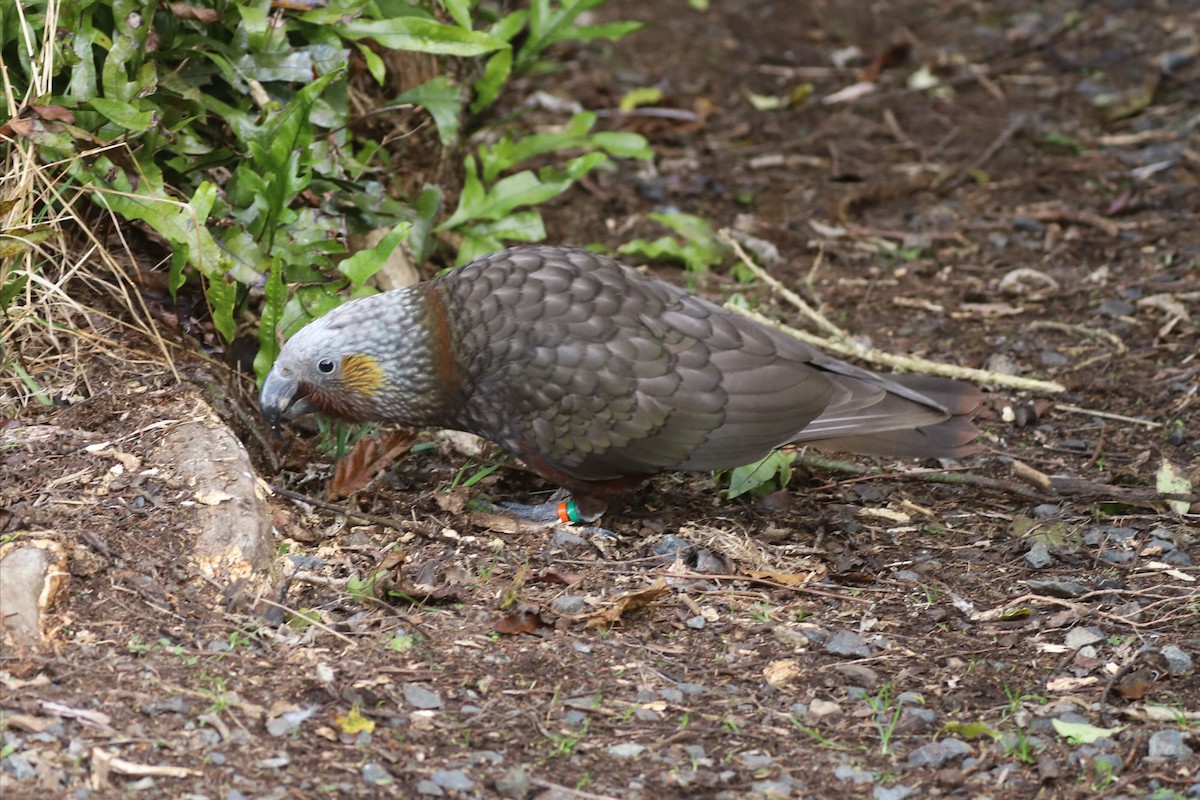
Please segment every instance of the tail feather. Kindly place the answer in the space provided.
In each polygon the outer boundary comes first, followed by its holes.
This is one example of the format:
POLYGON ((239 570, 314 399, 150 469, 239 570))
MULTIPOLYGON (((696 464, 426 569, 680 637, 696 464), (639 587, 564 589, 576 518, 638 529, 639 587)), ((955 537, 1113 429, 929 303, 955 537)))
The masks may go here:
POLYGON ((878 402, 865 408, 843 410, 820 416, 801 431, 794 441, 823 449, 867 455, 908 458, 948 457, 962 458, 980 449, 973 443, 979 432, 970 419, 984 397, 976 387, 957 381, 931 376, 903 374, 886 376, 884 387, 890 392, 878 402), (887 383, 898 384, 902 391, 894 393, 887 383))

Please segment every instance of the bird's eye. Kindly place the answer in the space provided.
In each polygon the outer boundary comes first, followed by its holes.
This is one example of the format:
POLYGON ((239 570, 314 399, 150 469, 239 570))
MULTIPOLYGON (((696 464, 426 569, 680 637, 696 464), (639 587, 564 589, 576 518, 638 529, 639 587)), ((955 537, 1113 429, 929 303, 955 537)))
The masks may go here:
POLYGON ((329 359, 322 359, 317 363, 317 367, 320 372, 327 374, 333 372, 335 365, 333 360, 329 359))

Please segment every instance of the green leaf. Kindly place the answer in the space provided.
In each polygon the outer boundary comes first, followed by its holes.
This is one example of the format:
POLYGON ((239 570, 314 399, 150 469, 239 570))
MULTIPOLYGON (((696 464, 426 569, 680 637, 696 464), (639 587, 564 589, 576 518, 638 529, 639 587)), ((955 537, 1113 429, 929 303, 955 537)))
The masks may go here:
POLYGON ((259 349, 254 360, 254 369, 260 387, 265 379, 280 352, 277 330, 288 298, 287 287, 283 280, 282 260, 278 257, 273 260, 264 289, 264 303, 260 312, 258 333, 259 349))
POLYGON ((1108 729, 1099 727, 1086 723, 1075 723, 1067 722, 1057 719, 1051 720, 1055 731, 1072 745, 1091 744, 1102 738, 1107 738, 1125 729, 1127 725, 1108 729))
POLYGON ((444 7, 457 24, 461 27, 468 30, 472 28, 471 13, 472 3, 468 0, 439 0, 440 4, 444 7))
POLYGON ((998 731, 982 722, 975 722, 965 723, 951 722, 943 725, 941 732, 957 735, 969 741, 984 738, 998 740, 1001 735, 998 731))
POLYGON ((132 104, 125 101, 96 97, 89 101, 90 106, 111 122, 127 130, 134 132, 144 132, 156 124, 157 114, 147 111, 140 111, 132 104))
POLYGON ((408 237, 413 227, 411 222, 404 221, 397 224, 393 229, 383 236, 375 246, 362 250, 343 260, 338 266, 338 270, 349 279, 355 289, 361 288, 365 282, 382 268, 395 249, 408 237))
POLYGON ((767 456, 755 463, 736 468, 730 471, 729 486, 724 493, 725 499, 732 499, 746 493, 765 493, 786 486, 791 478, 791 466, 795 457, 794 452, 771 451, 767 456))
MULTIPOLYGON (((1177 471, 1173 464, 1165 458, 1161 460, 1160 467, 1156 474, 1156 490, 1161 494, 1174 494, 1191 495, 1193 486, 1187 476, 1177 471)), ((1188 500, 1167 500, 1165 504, 1175 513, 1181 515, 1187 514, 1191 505, 1188 500)))
POLYGON ((485 32, 467 30, 416 17, 403 17, 383 20, 353 20, 335 26, 339 33, 353 40, 369 38, 390 49, 459 56, 478 56, 509 47, 504 40, 485 32))
POLYGON ((214 326, 226 341, 232 341, 236 333, 236 324, 233 317, 233 312, 237 294, 237 284, 223 275, 208 276, 205 286, 205 295, 209 303, 214 326))
POLYGON ((434 222, 441 212, 443 201, 443 192, 440 186, 426 186, 413 204, 413 209, 416 215, 408 243, 415 263, 421 265, 427 262, 432 254, 434 244, 433 240, 434 222))
POLYGON ((476 96, 470 107, 471 113, 476 113, 490 105, 496 100, 512 72, 513 54, 511 49, 505 49, 497 52, 489 58, 485 65, 483 73, 473 86, 476 96))
POLYGON ((358 43, 357 47, 360 55, 364 60, 371 75, 377 83, 382 86, 385 82, 387 77, 387 69, 382 59, 372 48, 365 44, 358 43))
POLYGON ((444 146, 450 146, 457 138, 461 113, 465 102, 465 95, 463 88, 446 76, 437 76, 429 81, 401 94, 395 98, 394 103, 411 103, 423 107, 433 118, 439 133, 439 139, 444 146))
POLYGON ((619 102, 619 109, 626 111, 632 110, 642 106, 654 105, 661 101, 664 92, 656 87, 639 87, 624 94, 619 102))

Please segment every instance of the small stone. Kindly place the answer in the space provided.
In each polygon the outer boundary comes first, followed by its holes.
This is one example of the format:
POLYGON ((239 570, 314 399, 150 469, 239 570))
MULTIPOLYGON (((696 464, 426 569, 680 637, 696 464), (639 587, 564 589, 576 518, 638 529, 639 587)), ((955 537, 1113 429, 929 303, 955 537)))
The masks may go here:
POLYGON ((877 785, 874 789, 872 794, 873 800, 902 800, 914 792, 914 788, 897 784, 890 787, 886 787, 877 785))
POLYGON ((1133 303, 1112 298, 1108 298, 1101 302, 1096 310, 1096 314, 1113 318, 1133 315, 1136 309, 1133 303))
POLYGON ((1131 551, 1113 550, 1106 550, 1099 553, 1099 558, 1111 564, 1122 566, 1130 565, 1136 558, 1136 554, 1131 551))
POLYGON ((1067 599, 1077 597, 1089 591, 1087 587, 1077 583, 1062 581, 1055 581, 1029 580, 1024 582, 1032 593, 1052 597, 1067 599))
POLYGON ((702 630, 706 625, 706 620, 703 615, 697 615, 688 619, 686 622, 687 627, 696 630, 702 630))
POLYGON ((835 632, 825 645, 825 650, 831 654, 846 657, 864 658, 871 655, 871 649, 863 637, 854 632, 842 629, 835 632))
POLYGON ((685 695, 690 696, 700 695, 707 692, 707 688, 699 684, 693 683, 680 683, 675 686, 685 695))
POLYGON ((571 532, 563 527, 558 527, 552 536, 551 541, 554 546, 565 551, 586 551, 590 549, 590 544, 583 538, 571 532))
POLYGON ((405 700, 416 709, 427 710, 440 709, 443 705, 442 699, 437 692, 428 689, 418 684, 408 683, 403 685, 402 690, 405 700))
POLYGON ((529 795, 532 788, 532 782, 528 771, 522 767, 514 767, 505 772, 496 782, 496 790, 501 796, 518 800, 523 800, 529 795))
POLYGON ((865 666, 857 664, 841 664, 834 667, 848 681, 859 686, 872 688, 879 684, 879 676, 875 671, 865 666))
POLYGON ((726 566, 722 559, 707 550, 701 549, 696 552, 695 557, 695 568, 698 573, 713 575, 718 575, 723 574, 727 571, 726 566))
POLYGON ((750 752, 738 754, 737 758, 745 767, 751 770, 757 770, 766 768, 772 766, 775 760, 773 756, 763 753, 750 752))
POLYGON ((560 595, 552 600, 550 604, 550 610, 560 616, 574 616, 584 613, 586 609, 586 603, 584 597, 573 595, 560 595))
POLYGON ((661 557, 665 563, 672 563, 677 559, 687 563, 696 548, 684 538, 669 533, 650 547, 653 554, 661 557))
POLYGON ((658 693, 660 697, 668 702, 680 705, 684 702, 683 693, 678 688, 672 687, 667 687, 659 690, 658 693))
POLYGON ((444 796, 444 790, 432 781, 426 779, 418 782, 417 787, 417 792, 423 795, 439 797, 444 796))
POLYGON ((1058 515, 1061 511, 1061 507, 1056 504, 1040 504, 1031 511, 1036 519, 1046 519, 1058 515))
POLYGON ((1077 627, 1068 631, 1065 637, 1064 643, 1067 648, 1074 650, 1104 641, 1105 637, 1099 630, 1093 627, 1077 627))
POLYGON ((1179 677, 1187 674, 1191 672, 1193 668, 1193 660, 1191 656, 1180 648, 1174 645, 1168 645, 1161 648, 1161 652, 1167 663, 1168 671, 1172 677, 1179 677))
POLYGON ((1044 569, 1054 561, 1046 544, 1039 540, 1033 542, 1025 555, 1025 559, 1028 565, 1034 569, 1044 569))
POLYGON ((442 788, 453 791, 462 792, 470 791, 473 787, 473 783, 469 777, 460 770, 440 770, 432 775, 432 781, 442 788))
POLYGON ((369 762, 363 765, 361 772, 363 781, 369 784, 382 786, 393 783, 394 779, 386 769, 377 763, 373 762, 369 762))
POLYGON ((874 776, 871 772, 864 770, 845 764, 841 764, 835 768, 834 775, 837 779, 844 781, 849 781, 856 784, 874 783, 874 776))
POLYGON ((1193 751, 1185 742, 1181 732, 1174 730, 1164 730, 1151 734, 1148 745, 1148 754, 1150 758, 1163 759, 1182 759, 1190 757, 1193 751))
POLYGON ((842 709, 838 703, 821 699, 822 698, 815 698, 809 703, 808 710, 810 716, 818 718, 834 714, 841 713, 842 709))
POLYGON ((1193 566, 1193 561, 1189 555, 1183 551, 1179 550, 1173 550, 1161 554, 1160 560, 1172 566, 1181 567, 1189 567, 1193 566))
POLYGON ((612 757, 622 759, 628 759, 635 758, 645 751, 645 746, 635 743, 621 743, 607 748, 606 752, 612 757))
POLYGON ((908 766, 916 768, 938 768, 948 760, 970 753, 970 747, 960 740, 952 738, 944 739, 927 743, 913 750, 908 757, 908 766))

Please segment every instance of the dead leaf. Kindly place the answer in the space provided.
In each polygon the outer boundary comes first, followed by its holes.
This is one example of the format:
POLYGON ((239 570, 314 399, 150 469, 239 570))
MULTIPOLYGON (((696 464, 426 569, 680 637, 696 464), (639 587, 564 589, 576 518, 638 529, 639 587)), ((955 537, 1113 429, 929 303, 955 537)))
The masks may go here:
POLYGON ((533 609, 524 608, 498 619, 494 627, 497 632, 504 635, 533 634, 539 629, 547 626, 537 611, 533 609))
POLYGON ((211 24, 220 22, 222 18, 219 12, 214 9, 195 6, 181 2, 172 2, 168 4, 171 13, 179 20, 191 20, 211 24))
POLYGON ((365 487, 370 480, 393 461, 410 450, 415 437, 411 432, 403 430, 394 430, 375 438, 359 440, 352 452, 338 461, 332 478, 327 488, 327 493, 330 499, 346 497, 365 487))
POLYGON ((787 586, 798 586, 806 584, 816 578, 821 576, 816 573, 811 572, 799 573, 781 573, 759 570, 747 570, 742 573, 753 579, 769 581, 787 586))
POLYGON ((538 572, 529 579, 532 583, 545 583, 572 586, 582 581, 585 576, 583 573, 562 572, 550 569, 543 569, 538 572))
POLYGON ((668 591, 665 578, 659 577, 651 586, 618 596, 608 607, 587 617, 584 627, 594 627, 617 624, 626 614, 648 606, 668 591))
POLYGON ((802 669, 796 659, 784 659, 771 662, 763 669, 763 674, 769 685, 777 687, 789 683, 801 673, 802 669))

